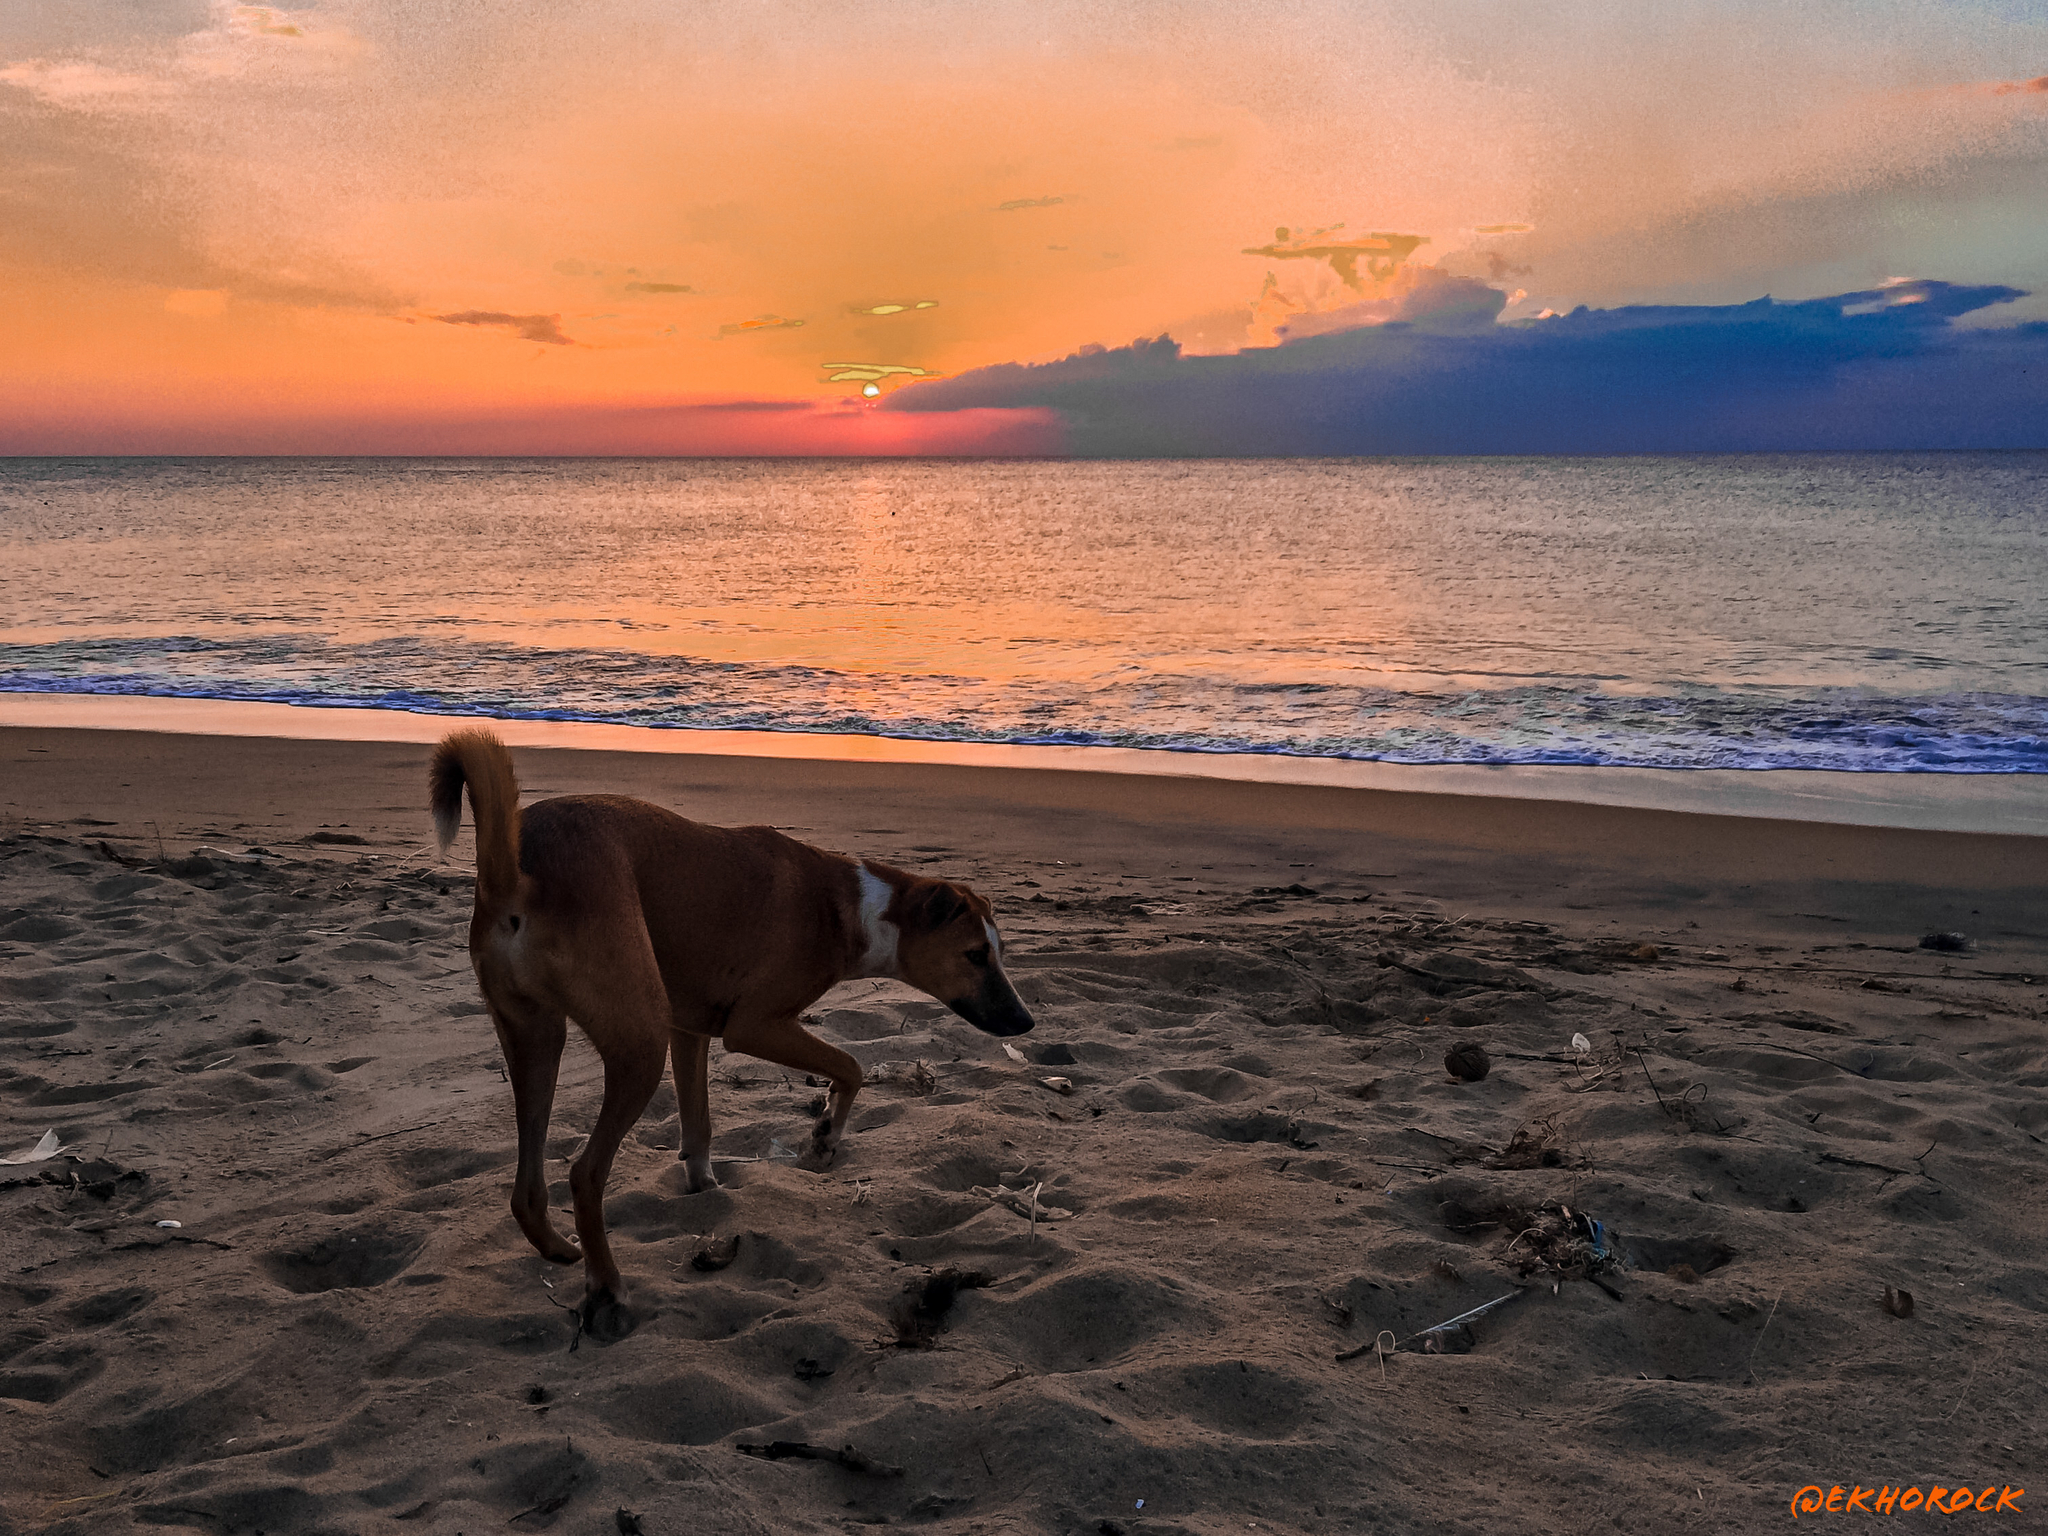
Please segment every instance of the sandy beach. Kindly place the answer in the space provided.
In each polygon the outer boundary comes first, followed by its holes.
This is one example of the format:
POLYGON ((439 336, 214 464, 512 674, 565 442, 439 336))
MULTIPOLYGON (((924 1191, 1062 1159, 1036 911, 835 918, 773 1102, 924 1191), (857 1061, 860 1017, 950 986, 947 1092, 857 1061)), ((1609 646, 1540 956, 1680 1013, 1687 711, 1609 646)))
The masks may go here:
MULTIPOLYGON (((2022 1489, 2041 1461, 2048 1162, 2048 838, 1842 826, 1540 801, 989 767, 515 749, 527 796, 611 791, 972 882, 995 902, 1036 1028, 1020 1062, 930 1000, 888 981, 841 986, 812 1015, 870 1074, 839 1162, 821 1174, 791 1164, 817 1090, 749 1057, 713 1055, 719 1191, 682 1194, 673 1090, 662 1089, 613 1172, 607 1214, 644 1325, 611 1347, 575 1339, 579 1273, 541 1262, 510 1220, 511 1101, 463 947, 470 900, 469 831, 444 863, 430 851, 420 745, 0 728, 0 1157, 55 1133, 66 1154, 0 1168, 2 1531, 820 1532, 891 1523, 946 1533, 1754 1531, 1785 1523, 1802 1488, 2022 1489), (1453 1079, 1445 1053, 1477 1045, 1489 1060, 1483 1081, 1453 1079), (840 1460, 748 1452, 803 1443, 840 1460)), ((596 1057, 572 1035, 549 1144, 555 1205, 600 1095, 596 1057)))

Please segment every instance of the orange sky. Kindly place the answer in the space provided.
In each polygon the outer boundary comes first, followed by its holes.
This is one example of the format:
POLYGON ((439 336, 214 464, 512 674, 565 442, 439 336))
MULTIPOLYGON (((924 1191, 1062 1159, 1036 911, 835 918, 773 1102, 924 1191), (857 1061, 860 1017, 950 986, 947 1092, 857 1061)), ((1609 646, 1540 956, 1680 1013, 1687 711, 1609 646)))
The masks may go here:
MULTIPOLYGON (((0 335, 0 451, 1037 451, 1057 438, 1033 421, 901 419, 857 407, 863 381, 885 391, 913 378, 1170 331, 1196 351, 1262 340, 1251 311, 1270 272, 1292 305, 1326 309, 1353 300, 1327 261, 1252 256, 1281 227, 1339 242, 1382 230, 1427 237, 1412 257, 1523 294, 1509 317, 1584 303, 1702 302, 1840 291, 1903 274, 2048 287, 2048 91, 2015 88, 2048 69, 2048 24, 2025 7, 1723 4, 1672 17, 1646 7, 1565 3, 1544 18, 1505 4, 1329 4, 716 6, 616 3, 439 8, 377 0, 293 10, 181 1, 81 0, 0 11, 0 282, 11 322, 0 335), (717 409, 731 401, 817 401, 823 410, 717 409)), ((2000 324, 2048 313, 2036 300, 2001 313, 2000 324)))

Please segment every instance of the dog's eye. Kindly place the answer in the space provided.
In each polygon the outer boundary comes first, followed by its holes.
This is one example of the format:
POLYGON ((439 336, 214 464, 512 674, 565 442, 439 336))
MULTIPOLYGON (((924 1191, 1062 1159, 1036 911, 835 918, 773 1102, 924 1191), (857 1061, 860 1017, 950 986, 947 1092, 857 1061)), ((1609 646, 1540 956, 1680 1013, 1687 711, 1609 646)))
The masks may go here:
POLYGON ((990 949, 986 944, 968 952, 966 958, 973 964, 977 966, 985 966, 990 960, 990 949))

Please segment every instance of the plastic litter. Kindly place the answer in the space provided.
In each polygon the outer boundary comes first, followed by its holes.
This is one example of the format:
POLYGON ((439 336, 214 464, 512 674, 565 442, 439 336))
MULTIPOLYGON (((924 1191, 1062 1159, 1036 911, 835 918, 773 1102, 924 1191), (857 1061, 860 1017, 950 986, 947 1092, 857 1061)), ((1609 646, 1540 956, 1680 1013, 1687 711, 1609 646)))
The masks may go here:
POLYGON ((1596 1265, 1619 1263, 1618 1251, 1611 1241, 1611 1229, 1604 1223, 1583 1213, 1573 1213, 1567 1209, 1565 1213, 1584 1242, 1589 1255, 1596 1265))
POLYGON ((1000 1042, 1002 1051, 1013 1061, 1020 1064, 1028 1064, 1028 1058, 1020 1050, 1006 1042, 1000 1042))
POLYGON ((1068 1078, 1055 1076, 1041 1079, 1041 1085, 1061 1095, 1071 1095, 1075 1091, 1074 1086, 1068 1078))
POLYGON ((799 1154, 778 1140, 771 1140, 769 1151, 769 1160, 784 1160, 795 1161, 799 1159, 799 1154))
POLYGON ((52 1129, 46 1131, 33 1147, 24 1153, 0 1158, 0 1165, 19 1165, 47 1160, 63 1153, 70 1148, 60 1144, 56 1131, 52 1129))
POLYGON ((157 1221, 155 1224, 159 1229, 178 1230, 183 1226, 179 1221, 166 1219, 157 1221))
POLYGON ((1451 1331, 1521 1296, 1525 1292, 1518 1288, 1466 1312, 1436 1325, 1420 1330, 1404 1342, 1412 1342, 1417 1339, 1425 1339, 1451 1331))
POLYGON ((1593 1049, 1591 1041, 1582 1033, 1573 1033, 1571 1044, 1574 1051, 1582 1055, 1589 1054, 1593 1049))

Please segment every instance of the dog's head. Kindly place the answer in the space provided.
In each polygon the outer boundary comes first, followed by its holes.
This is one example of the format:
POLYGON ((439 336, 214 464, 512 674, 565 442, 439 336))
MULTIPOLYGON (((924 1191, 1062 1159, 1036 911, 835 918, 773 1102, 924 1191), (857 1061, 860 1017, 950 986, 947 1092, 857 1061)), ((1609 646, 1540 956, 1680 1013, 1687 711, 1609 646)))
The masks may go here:
POLYGON ((988 900, 966 886, 944 881, 917 879, 897 891, 886 916, 898 926, 897 975, 937 999, 976 1027, 994 1036, 1012 1036, 1032 1030, 1035 1022, 1015 991, 1003 967, 1001 942, 988 900))

